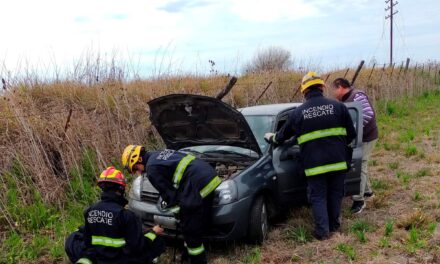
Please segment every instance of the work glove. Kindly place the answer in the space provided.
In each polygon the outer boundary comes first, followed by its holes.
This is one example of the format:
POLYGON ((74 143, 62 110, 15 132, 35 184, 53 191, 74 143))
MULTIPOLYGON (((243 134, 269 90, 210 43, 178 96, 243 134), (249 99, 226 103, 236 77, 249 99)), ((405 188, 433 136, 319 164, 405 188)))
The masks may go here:
POLYGON ((264 137, 265 141, 271 144, 275 142, 274 141, 275 133, 269 132, 267 133, 265 133, 264 137))

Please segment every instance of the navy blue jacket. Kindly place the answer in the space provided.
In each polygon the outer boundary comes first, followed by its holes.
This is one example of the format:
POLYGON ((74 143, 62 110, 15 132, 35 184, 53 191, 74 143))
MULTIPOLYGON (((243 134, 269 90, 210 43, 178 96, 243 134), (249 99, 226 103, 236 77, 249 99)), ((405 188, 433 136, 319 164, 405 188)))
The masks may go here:
POLYGON ((217 175, 216 172, 209 163, 197 158, 193 159, 185 168, 180 182, 177 188, 173 183, 173 178, 179 163, 188 154, 169 149, 164 149, 166 150, 145 153, 144 159, 146 162, 146 170, 147 176, 152 185, 158 190, 161 196, 169 206, 167 207, 178 206, 186 211, 198 208, 203 205, 203 199, 200 194, 200 191, 217 175))
POLYGON ((113 192, 103 192, 101 195, 101 200, 88 208, 84 213, 85 225, 84 239, 86 247, 86 257, 98 262, 111 263, 124 263, 126 255, 136 254, 142 251, 145 241, 143 237, 142 226, 140 219, 132 212, 123 207, 128 203, 125 198, 113 192))
POLYGON ((282 128, 276 134, 274 139, 275 143, 282 144, 285 140, 289 139, 293 136, 297 136, 298 143, 300 146, 302 163, 306 176, 312 176, 331 172, 348 170, 351 158, 351 149, 347 146, 356 136, 356 132, 348 110, 344 104, 334 100, 324 97, 320 90, 314 89, 307 93, 305 102, 289 114, 288 119, 282 128))

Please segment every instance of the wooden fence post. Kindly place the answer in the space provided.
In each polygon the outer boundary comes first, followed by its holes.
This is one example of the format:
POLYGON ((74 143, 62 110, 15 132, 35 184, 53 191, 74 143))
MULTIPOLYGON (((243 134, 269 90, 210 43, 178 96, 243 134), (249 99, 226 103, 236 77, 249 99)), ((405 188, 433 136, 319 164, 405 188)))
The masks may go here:
POLYGON ((382 78, 385 71, 386 64, 384 63, 381 73, 380 77, 378 82, 380 82, 382 78))
POLYGON ((376 65, 376 63, 373 64, 373 65, 370 73, 367 80, 367 84, 368 86, 371 77, 373 73, 374 69, 376 65))
POLYGON ((255 105, 259 100, 265 93, 271 85, 272 83, 272 81, 269 82, 269 83, 257 99, 256 98, 255 105))
POLYGON ((394 62, 391 66, 391 70, 390 77, 392 77, 394 70, 395 64, 394 62))
POLYGON ((228 84, 217 94, 216 99, 221 100, 222 100, 223 97, 228 94, 237 81, 237 77, 233 76, 230 80, 228 84))
POLYGON ((346 72, 345 73, 343 78, 347 78, 346 77, 350 68, 347 68, 346 72))
POLYGON ((404 63, 403 60, 400 66, 398 77, 399 79, 403 68, 404 63))
POLYGON ((406 60, 405 71, 405 75, 407 72, 409 67, 410 59, 411 58, 407 58, 406 60))
POLYGON ((355 82, 363 66, 365 61, 363 59, 358 66, 355 72, 351 82, 351 86, 354 85, 355 82))

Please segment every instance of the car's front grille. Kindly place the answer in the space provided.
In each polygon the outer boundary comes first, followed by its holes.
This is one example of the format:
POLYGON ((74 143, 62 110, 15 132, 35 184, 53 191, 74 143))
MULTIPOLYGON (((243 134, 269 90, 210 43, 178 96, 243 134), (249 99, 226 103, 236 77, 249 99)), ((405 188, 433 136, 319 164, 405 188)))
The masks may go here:
POLYGON ((159 193, 150 182, 146 177, 144 178, 143 178, 141 190, 141 201, 152 203, 156 204, 158 201, 160 196, 159 193))
POLYGON ((141 193, 141 200, 146 202, 157 203, 159 199, 159 193, 153 192, 151 192, 143 190, 141 193))

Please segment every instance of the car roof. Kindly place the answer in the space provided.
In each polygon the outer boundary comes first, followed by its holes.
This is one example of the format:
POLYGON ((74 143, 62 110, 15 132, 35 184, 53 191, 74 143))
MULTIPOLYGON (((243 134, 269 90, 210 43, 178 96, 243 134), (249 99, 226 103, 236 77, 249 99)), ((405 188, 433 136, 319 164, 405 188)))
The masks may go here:
POLYGON ((244 115, 246 116, 253 115, 276 115, 285 110, 298 107, 302 103, 283 103, 281 104, 275 104, 259 105, 241 108, 237 109, 239 111, 244 115))

